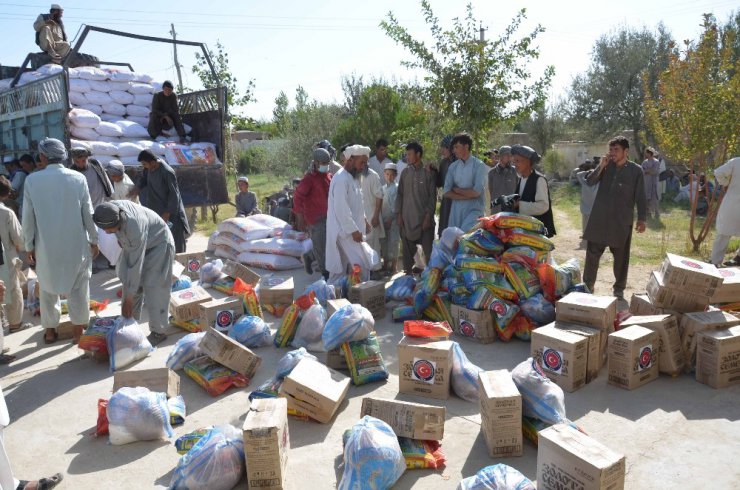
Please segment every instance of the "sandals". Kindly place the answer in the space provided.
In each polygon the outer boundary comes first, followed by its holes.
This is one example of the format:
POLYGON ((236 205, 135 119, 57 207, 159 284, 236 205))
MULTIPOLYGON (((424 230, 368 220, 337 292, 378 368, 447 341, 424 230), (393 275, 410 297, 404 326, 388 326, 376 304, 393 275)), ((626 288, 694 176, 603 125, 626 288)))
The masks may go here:
POLYGON ((84 327, 82 326, 74 326, 73 331, 73 339, 72 344, 78 344, 81 337, 84 331, 84 327))
POLYGON ((57 341, 58 339, 58 332, 54 329, 46 329, 45 333, 44 334, 44 343, 48 345, 53 343, 57 341))
POLYGON ((16 360, 16 356, 14 355, 1 354, 0 357, 0 365, 6 364, 10 364, 12 362, 16 360))
POLYGON ((26 322, 21 324, 16 328, 9 327, 9 333, 15 333, 19 331, 25 330, 32 327, 34 325, 28 322, 26 322))
MULTIPOLYGON (((58 485, 63 479, 63 475, 61 473, 57 473, 50 477, 38 480, 36 488, 39 490, 50 490, 58 485)), ((27 485, 33 482, 24 480, 20 480, 16 490, 25 490, 27 485)))
POLYGON ((152 346, 156 346, 167 339, 167 335, 159 333, 153 332, 151 332, 147 338, 147 339, 150 343, 152 346))

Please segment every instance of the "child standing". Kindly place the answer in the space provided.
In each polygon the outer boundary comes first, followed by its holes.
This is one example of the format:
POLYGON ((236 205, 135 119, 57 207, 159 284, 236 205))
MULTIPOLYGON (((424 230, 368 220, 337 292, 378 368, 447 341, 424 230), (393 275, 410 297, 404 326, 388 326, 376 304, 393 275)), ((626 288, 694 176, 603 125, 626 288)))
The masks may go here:
POLYGON ((386 183, 383 189, 383 199, 381 211, 382 218, 386 232, 386 237, 381 240, 381 248, 384 264, 384 271, 391 275, 395 274, 397 267, 397 260, 399 252, 400 233, 397 220, 395 218, 395 206, 398 187, 397 178, 397 165, 393 163, 386 163, 384 167, 384 175, 386 183))
POLYGON ((259 214, 260 210, 257 206, 257 200, 255 192, 249 192, 249 179, 245 176, 240 176, 237 180, 237 184, 239 191, 235 198, 236 204, 236 217, 242 217, 249 216, 253 214, 259 214))

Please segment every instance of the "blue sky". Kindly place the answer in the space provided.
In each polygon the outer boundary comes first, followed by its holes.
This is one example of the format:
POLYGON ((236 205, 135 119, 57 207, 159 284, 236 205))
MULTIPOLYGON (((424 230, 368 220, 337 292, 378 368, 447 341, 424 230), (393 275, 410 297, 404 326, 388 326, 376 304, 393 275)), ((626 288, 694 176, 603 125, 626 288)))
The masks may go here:
MULTIPOLYGON (((64 19, 68 36, 74 38, 82 23, 154 36, 168 37, 173 22, 180 39, 204 42, 213 48, 219 39, 228 50, 233 71, 240 81, 254 79, 257 102, 249 105, 244 112, 255 118, 270 118, 275 98, 282 89, 292 99, 297 87, 302 85, 314 100, 342 101, 341 76, 352 74, 396 80, 409 80, 421 76, 400 66, 401 61, 409 58, 408 54, 385 35, 378 25, 390 9, 417 39, 430 39, 417 1, 294 0, 288 1, 209 1, 179 0, 175 2, 125 1, 58 1, 65 9, 64 19)), ((698 37, 703 12, 712 12, 723 22, 737 5, 737 0, 654 0, 650 1, 626 0, 610 3, 581 0, 556 2, 543 0, 507 1, 472 1, 476 15, 488 30, 486 36, 492 38, 511 20, 519 8, 527 7, 528 20, 520 32, 527 32, 538 22, 547 30, 537 38, 542 55, 532 68, 536 73, 549 64, 555 65, 556 73, 551 93, 555 96, 563 94, 574 75, 588 68, 591 48, 598 37, 625 25, 654 28, 661 20, 678 40, 698 37)), ((93 34, 84 42, 83 51, 110 61, 130 62, 137 71, 147 72, 160 81, 176 78, 171 46, 93 34)), ((33 41, 32 23, 38 13, 48 12, 50 3, 35 1, 0 2, 0 27, 4 40, 0 49, 0 65, 19 65, 27 53, 37 49, 33 41)), ((466 1, 429 0, 440 20, 464 16, 466 1)), ((186 86, 197 87, 198 81, 191 71, 195 48, 177 48, 186 86)))

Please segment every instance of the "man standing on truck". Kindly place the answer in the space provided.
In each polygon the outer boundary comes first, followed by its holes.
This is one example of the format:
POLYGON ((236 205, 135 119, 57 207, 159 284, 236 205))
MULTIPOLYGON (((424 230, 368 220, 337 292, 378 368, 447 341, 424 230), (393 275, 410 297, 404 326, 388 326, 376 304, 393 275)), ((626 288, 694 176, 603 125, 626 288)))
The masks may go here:
POLYGON ((59 4, 52 4, 50 8, 49 14, 39 14, 33 25, 36 32, 36 44, 51 57, 52 62, 59 64, 66 57, 70 50, 70 44, 69 44, 62 20, 63 10, 59 4))
POLYGON ((177 95, 174 92, 174 87, 171 81, 165 81, 162 85, 162 91, 155 93, 152 100, 152 104, 148 128, 149 135, 154 139, 161 135, 163 130, 168 130, 174 127, 182 143, 185 139, 185 132, 179 111, 177 95))

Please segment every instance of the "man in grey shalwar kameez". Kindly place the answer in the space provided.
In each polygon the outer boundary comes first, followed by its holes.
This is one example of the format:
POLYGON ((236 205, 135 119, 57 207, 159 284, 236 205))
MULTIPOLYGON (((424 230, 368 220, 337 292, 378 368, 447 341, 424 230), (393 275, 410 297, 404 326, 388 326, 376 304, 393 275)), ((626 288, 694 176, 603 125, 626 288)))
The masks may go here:
POLYGON ((122 249, 118 270, 119 277, 122 283, 122 315, 127 318, 133 317, 138 321, 141 316, 142 306, 146 305, 151 333, 148 339, 154 346, 166 338, 165 329, 168 324, 168 311, 171 287, 172 267, 174 256, 174 241, 168 226, 161 217, 151 210, 127 200, 118 200, 101 204, 96 207, 93 217, 96 225, 110 234, 114 233, 122 249))
POLYGON ((142 204, 156 213, 166 222, 172 222, 171 232, 174 240, 176 253, 182 253, 186 251, 186 237, 190 235, 190 230, 174 170, 166 163, 160 160, 148 150, 143 150, 138 157, 138 161, 144 166, 145 170, 137 187, 140 191, 142 204))

